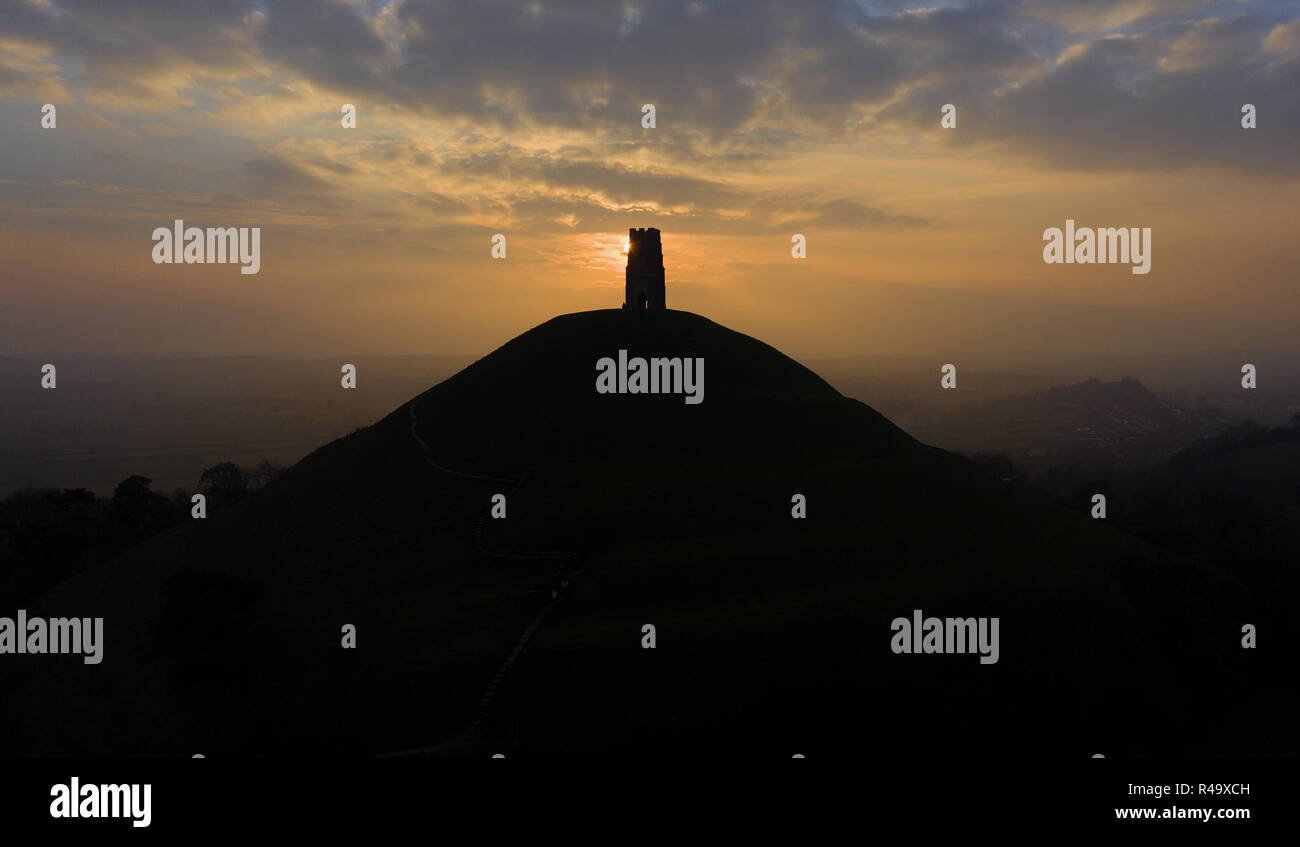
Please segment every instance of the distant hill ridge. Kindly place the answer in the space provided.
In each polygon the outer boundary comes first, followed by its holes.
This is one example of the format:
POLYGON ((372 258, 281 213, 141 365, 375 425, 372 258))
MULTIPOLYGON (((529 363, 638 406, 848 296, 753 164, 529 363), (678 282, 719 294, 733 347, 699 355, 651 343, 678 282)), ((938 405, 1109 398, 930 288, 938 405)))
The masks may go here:
POLYGON ((1140 380, 1128 377, 1112 381, 1104 381, 1094 378, 1068 385, 1053 387, 1042 393, 1055 400, 1072 400, 1091 403, 1106 402, 1149 404, 1158 404, 1160 400, 1140 380))

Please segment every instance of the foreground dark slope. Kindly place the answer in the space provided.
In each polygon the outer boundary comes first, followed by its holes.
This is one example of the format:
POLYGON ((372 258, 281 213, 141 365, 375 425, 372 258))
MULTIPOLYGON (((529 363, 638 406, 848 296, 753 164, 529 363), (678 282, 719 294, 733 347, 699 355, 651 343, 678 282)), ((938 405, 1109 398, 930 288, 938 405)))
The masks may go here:
POLYGON ((409 403, 368 429, 321 448, 251 500, 166 535, 49 593, 30 613, 106 617, 105 661, 94 667, 70 657, 5 657, 0 717, 11 730, 4 743, 21 753, 167 755, 375 753, 429 745, 444 754, 731 751, 768 755, 982 750, 1057 755, 1173 749, 1210 753, 1256 742, 1218 709, 1250 680, 1234 646, 1235 613, 1225 588, 1117 532, 988 481, 961 458, 917 443, 871 409, 836 393, 816 375, 762 343, 688 313, 599 311, 563 316, 531 330, 417 399, 418 431, 439 464, 455 470, 525 481, 509 499, 507 520, 483 523, 483 543, 489 551, 574 550, 581 560, 506 559, 475 551, 475 527, 493 495, 513 487, 436 471, 412 437, 409 403), (895 656, 889 651, 890 621, 916 608, 937 616, 1000 616, 1001 661, 985 667, 973 656, 895 656), (680 395, 598 396, 594 362, 622 348, 631 354, 704 357, 704 404, 687 406, 680 395), (467 727, 493 674, 561 578, 583 568, 513 666, 480 727, 467 727), (358 628, 358 650, 340 649, 340 626, 358 628), (790 518, 791 495, 808 496, 808 519, 790 518), (658 649, 640 648, 642 624, 658 627, 658 649))

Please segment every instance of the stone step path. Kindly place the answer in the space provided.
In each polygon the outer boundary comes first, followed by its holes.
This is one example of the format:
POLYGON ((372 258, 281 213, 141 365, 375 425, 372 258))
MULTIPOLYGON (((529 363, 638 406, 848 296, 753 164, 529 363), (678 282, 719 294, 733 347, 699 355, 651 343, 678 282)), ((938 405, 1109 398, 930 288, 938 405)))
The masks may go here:
MULTIPOLYGON (((498 667, 478 703, 468 729, 476 729, 486 719, 493 701, 510 669, 547 616, 568 594, 568 586, 586 567, 581 567, 566 575, 560 587, 554 591, 552 599, 539 610, 515 644, 512 650, 498 667)), ((527 473, 514 480, 506 478, 465 472, 448 468, 436 462, 428 445, 418 433, 417 407, 424 394, 411 401, 409 407, 411 436, 420 447, 427 464, 436 471, 463 478, 513 484, 507 494, 507 500, 519 489, 528 477, 527 473)), ((548 560, 572 559, 581 562, 581 554, 573 551, 495 551, 487 549, 484 540, 484 525, 490 514, 490 508, 486 508, 475 523, 474 541, 475 551, 498 558, 548 560)), ((444 745, 440 744, 382 754, 378 758, 390 758, 431 753, 444 745)))

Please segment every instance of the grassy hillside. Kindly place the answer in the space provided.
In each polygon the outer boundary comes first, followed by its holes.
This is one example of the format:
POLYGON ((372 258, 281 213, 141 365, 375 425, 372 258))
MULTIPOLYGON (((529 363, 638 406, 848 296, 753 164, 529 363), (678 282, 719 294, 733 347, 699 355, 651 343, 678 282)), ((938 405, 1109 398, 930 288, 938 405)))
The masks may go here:
POLYGON ((687 312, 627 313, 615 310, 565 315, 538 326, 416 399, 416 431, 443 468, 512 481, 494 482, 436 470, 413 437, 410 403, 372 426, 320 448, 255 497, 163 536, 48 593, 29 614, 105 617, 105 660, 95 667, 66 656, 7 656, 0 660, 0 713, 10 751, 29 754, 214 755, 376 753, 425 746, 436 754, 725 751, 761 755, 967 751, 1080 756, 1098 752, 1255 752, 1268 716, 1232 721, 1257 672, 1219 601, 1233 590, 1205 569, 1182 564, 1129 537, 984 478, 966 460, 916 442, 864 404, 840 396, 819 377, 768 346, 687 312), (917 608, 932 616, 1000 616, 1001 660, 982 666, 975 656, 897 656, 890 652, 890 621, 917 608), (680 395, 596 395, 595 361, 624 348, 631 354, 705 358, 704 404, 687 406, 680 395), (481 724, 469 726, 494 673, 563 580, 569 584, 501 683, 481 724), (504 558, 476 550, 476 527, 495 492, 509 493, 507 519, 480 522, 487 552, 569 551, 574 558, 504 558), (340 626, 357 626, 358 649, 340 649, 340 626), (808 497, 808 519, 789 517, 794 493, 808 497), (658 648, 641 649, 642 625, 657 626, 658 648))

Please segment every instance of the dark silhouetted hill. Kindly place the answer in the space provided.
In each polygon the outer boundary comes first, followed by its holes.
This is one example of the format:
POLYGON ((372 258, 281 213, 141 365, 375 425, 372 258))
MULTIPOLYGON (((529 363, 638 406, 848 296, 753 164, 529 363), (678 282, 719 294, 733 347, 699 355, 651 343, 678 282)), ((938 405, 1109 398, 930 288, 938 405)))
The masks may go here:
POLYGON ((413 436, 409 402, 374 425, 322 447, 249 498, 184 525, 57 587, 30 607, 29 614, 105 616, 104 662, 85 667, 74 657, 0 656, 5 747, 26 754, 208 755, 363 754, 427 747, 436 755, 583 754, 814 756, 985 754, 1084 758, 1093 754, 1275 751, 1290 715, 1252 697, 1264 660, 1240 650, 1233 584, 1210 568, 1184 563, 1107 526, 985 477, 969 460, 918 443, 866 405, 839 395, 815 374, 770 347, 691 313, 609 311, 562 315, 528 332, 415 399, 415 429, 438 466, 500 482, 436 471, 413 436), (705 400, 694 407, 677 395, 597 395, 595 362, 623 348, 631 354, 705 358, 705 400), (975 655, 893 655, 890 622, 915 610, 939 617, 1000 617, 1000 662, 982 666, 975 655), (554 592, 564 592, 512 666, 478 726, 470 725, 498 668, 554 592), (482 520, 494 493, 509 494, 506 520, 482 520), (506 558, 492 552, 572 551, 576 558, 506 558), (807 495, 808 518, 791 519, 791 496, 807 495), (357 650, 339 647, 344 624, 357 627, 357 650), (640 646, 645 624, 657 627, 657 649, 640 646))

